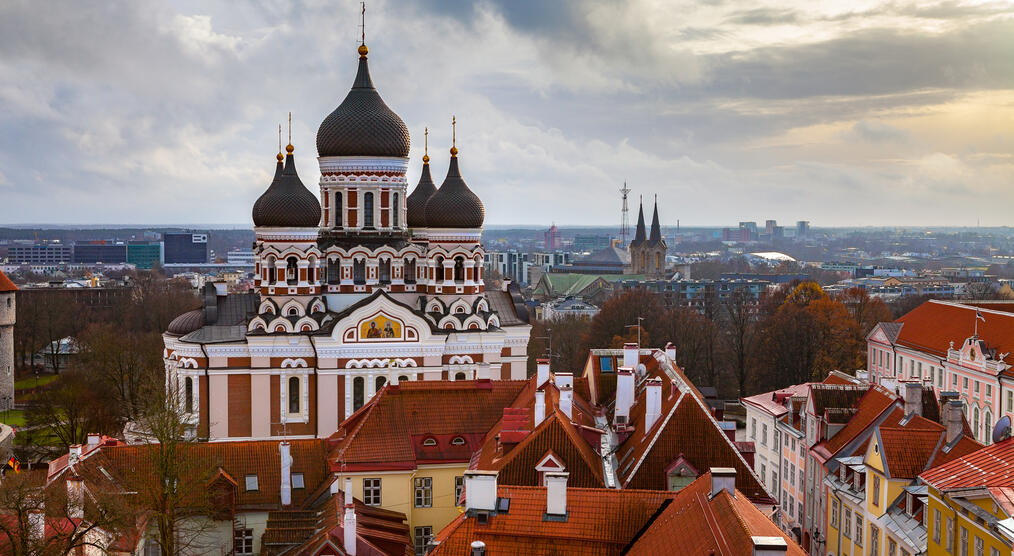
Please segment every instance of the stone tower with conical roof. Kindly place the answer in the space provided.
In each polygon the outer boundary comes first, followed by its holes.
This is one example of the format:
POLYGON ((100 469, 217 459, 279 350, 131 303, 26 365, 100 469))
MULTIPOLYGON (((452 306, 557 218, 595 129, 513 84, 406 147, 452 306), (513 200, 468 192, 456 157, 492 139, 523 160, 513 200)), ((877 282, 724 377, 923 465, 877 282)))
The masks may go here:
POLYGON ((657 199, 656 197, 650 234, 646 232, 642 201, 639 210, 638 220, 634 238, 631 242, 629 248, 633 274, 641 274, 654 279, 665 278, 667 273, 666 257, 667 245, 661 234, 658 211, 657 199))

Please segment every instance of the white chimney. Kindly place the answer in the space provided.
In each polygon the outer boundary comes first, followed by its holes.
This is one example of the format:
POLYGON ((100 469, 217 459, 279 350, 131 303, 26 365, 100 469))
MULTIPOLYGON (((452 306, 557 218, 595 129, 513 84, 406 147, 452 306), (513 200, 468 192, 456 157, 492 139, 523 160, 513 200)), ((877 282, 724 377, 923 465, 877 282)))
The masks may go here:
POLYGON ((74 444, 69 447, 69 455, 68 462, 70 465, 74 465, 78 463, 81 457, 82 453, 82 446, 79 444, 74 444))
POLYGON ((711 480, 711 490, 710 497, 714 498, 717 494, 723 490, 727 490, 731 495, 735 496, 735 488, 736 470, 733 468, 724 468, 715 467, 710 468, 711 480))
POLYGON ((399 375, 396 373, 392 373, 394 374, 391 374, 389 383, 392 387, 400 385, 399 384, 399 375))
POLYGON ((617 373, 616 398, 615 410, 614 410, 616 425, 625 425, 629 422, 630 410, 634 400, 634 375, 631 367, 621 367, 617 373))
POLYGON ((96 433, 89 433, 87 436, 87 446, 96 446, 100 443, 101 439, 101 435, 96 433))
POLYGON ((279 445, 281 472, 280 490, 281 502, 283 506, 287 506, 291 504, 291 469, 293 460, 290 454, 290 443, 282 441, 279 445))
POLYGON ((487 380, 491 379, 490 366, 488 362, 483 361, 478 364, 477 369, 476 380, 487 380))
POLYGON ((915 414, 922 415, 922 385, 914 382, 909 382, 904 384, 903 398, 904 402, 904 413, 906 416, 915 414))
POLYGON ((573 387, 574 378, 573 373, 555 373, 554 378, 555 383, 558 388, 569 387, 573 387))
POLYGON ((336 494, 341 491, 340 490, 340 485, 339 481, 336 477, 331 483, 329 487, 329 491, 331 495, 336 494))
POLYGON ((547 496, 547 507, 546 514, 553 516, 567 516, 567 484, 569 476, 569 472, 547 472, 544 474, 547 496))
POLYGON ((67 486, 67 507, 68 517, 72 519, 84 519, 84 493, 83 480, 77 476, 68 478, 66 482, 67 486))
POLYGON ((952 399, 947 402, 946 419, 946 442, 949 444, 958 438, 963 435, 963 427, 964 421, 963 417, 962 402, 957 399, 952 399))
POLYGON ((549 381, 550 365, 550 360, 545 358, 537 359, 537 379, 536 388, 540 387, 549 381))
POLYGON ((573 419, 573 389, 570 387, 561 387, 559 390, 559 405, 560 409, 569 419, 573 419))
POLYGON ((43 540, 45 535, 45 515, 44 508, 40 504, 40 509, 29 510, 28 514, 29 524, 29 534, 31 538, 37 541, 43 540))
POLYGON ((788 546, 784 538, 780 537, 775 537, 751 536, 753 547, 752 556, 781 556, 787 554, 788 546))
POLYGON ((215 288, 217 296, 226 296, 228 293, 227 287, 227 283, 223 281, 217 281, 213 283, 215 288))
POLYGON ((646 388, 645 425, 645 432, 650 431, 661 416, 662 388, 662 380, 657 377, 647 380, 646 388))
POLYGON ((675 345, 670 342, 665 345, 665 352, 667 357, 675 362, 676 354, 676 349, 675 345))
POLYGON ((497 487, 497 472, 493 471, 487 471, 469 470, 464 473, 465 481, 466 505, 466 510, 477 510, 492 511, 496 509, 497 487))
POLYGON ((537 390, 535 393, 534 420, 534 426, 536 427, 544 421, 546 413, 545 394, 544 390, 537 390))
POLYGON ((484 556, 486 549, 485 543, 477 540, 471 543, 470 547, 472 556, 484 556))
POLYGON ((623 349, 623 367, 629 367, 632 369, 636 368, 639 362, 639 346, 635 343, 625 343, 623 349))
POLYGON ((345 508, 343 522, 343 544, 346 554, 352 556, 356 555, 357 520, 354 505, 353 497, 351 493, 352 481, 350 478, 346 478, 344 496, 345 508))

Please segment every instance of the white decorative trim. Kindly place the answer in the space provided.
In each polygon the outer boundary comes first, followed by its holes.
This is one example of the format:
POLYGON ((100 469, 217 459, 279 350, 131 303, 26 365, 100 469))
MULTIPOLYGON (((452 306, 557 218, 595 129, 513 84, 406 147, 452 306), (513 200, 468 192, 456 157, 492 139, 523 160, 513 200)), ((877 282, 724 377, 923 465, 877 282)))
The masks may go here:
POLYGON ((297 358, 295 359, 291 358, 287 358, 282 361, 281 367, 282 369, 299 367, 306 368, 307 366, 305 359, 301 358, 297 358))
POLYGON ((402 368, 417 367, 418 365, 414 359, 356 359, 346 362, 345 369, 356 369, 389 368, 392 363, 398 368, 402 368))
POLYGON ((404 173, 408 171, 409 158, 394 157, 346 156, 327 156, 318 158, 320 174, 331 173, 381 172, 397 172, 404 173))
POLYGON ((198 369, 199 367, 197 361, 194 359, 189 357, 179 358, 179 368, 185 368, 198 369))

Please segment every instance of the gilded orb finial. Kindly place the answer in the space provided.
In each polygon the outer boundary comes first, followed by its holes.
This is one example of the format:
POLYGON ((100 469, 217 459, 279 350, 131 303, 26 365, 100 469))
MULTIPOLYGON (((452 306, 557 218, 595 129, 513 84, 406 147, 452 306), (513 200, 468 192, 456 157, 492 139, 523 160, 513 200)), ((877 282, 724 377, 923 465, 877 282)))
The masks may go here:
POLYGON ((276 158, 280 163, 284 158, 283 154, 279 151, 277 155, 276 154, 276 158))
POLYGON ((294 150, 294 147, 291 143, 286 146, 286 152, 290 154, 292 154, 294 150))
POLYGON ((369 50, 367 46, 365 44, 361 44, 358 48, 358 52, 360 56, 360 58, 366 58, 369 50))
POLYGON ((291 110, 288 115, 288 143, 286 147, 286 152, 290 154, 294 151, 294 148, 291 141, 291 110))
POLYGON ((428 156, 428 127, 424 127, 424 153, 423 160, 424 164, 428 164, 430 160, 428 156))
POLYGON ((452 157, 456 157, 458 153, 458 149, 456 147, 456 117, 452 115, 452 147, 450 150, 452 157))

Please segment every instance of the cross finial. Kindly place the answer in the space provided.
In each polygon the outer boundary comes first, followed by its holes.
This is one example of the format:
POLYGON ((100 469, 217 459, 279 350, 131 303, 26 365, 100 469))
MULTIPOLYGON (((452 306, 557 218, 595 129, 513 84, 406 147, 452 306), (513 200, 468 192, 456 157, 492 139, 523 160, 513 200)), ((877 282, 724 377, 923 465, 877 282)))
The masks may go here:
POLYGON ((292 153, 294 149, 291 139, 291 110, 288 114, 288 144, 286 148, 287 153, 292 153))
POLYGON ((452 157, 456 157, 458 151, 456 147, 456 117, 452 115, 452 144, 451 153, 452 157))
POLYGON ((358 52, 361 58, 366 58, 368 53, 368 49, 365 44, 365 0, 361 4, 361 43, 358 49, 358 52))
POLYGON ((428 127, 424 127, 424 155, 423 160, 424 164, 428 164, 429 160, 428 153, 428 127))
POLYGON ((278 126, 278 151, 277 158, 279 162, 283 159, 281 139, 282 135, 282 127, 280 123, 278 126))

